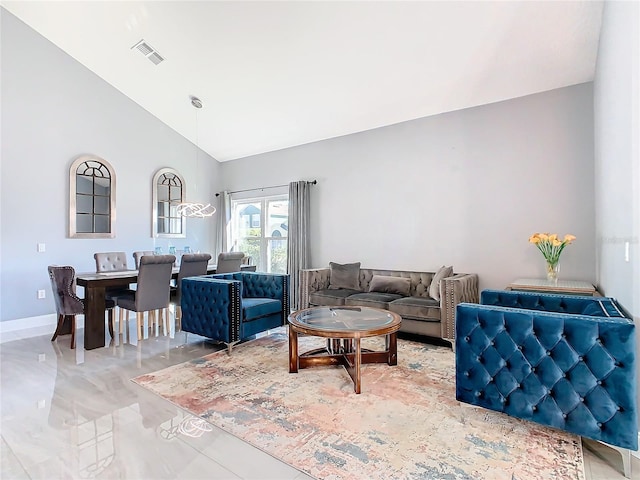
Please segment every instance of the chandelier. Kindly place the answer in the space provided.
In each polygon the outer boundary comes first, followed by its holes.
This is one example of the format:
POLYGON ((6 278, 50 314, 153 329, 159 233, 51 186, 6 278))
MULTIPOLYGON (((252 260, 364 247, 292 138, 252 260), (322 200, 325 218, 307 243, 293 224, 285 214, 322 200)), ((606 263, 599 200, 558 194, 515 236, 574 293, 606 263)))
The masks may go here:
MULTIPOLYGON (((177 205, 176 210, 177 214, 184 217, 197 218, 211 217, 216 212, 216 208, 209 203, 188 202, 184 202, 177 205)), ((202 108, 203 104, 201 100, 195 96, 191 96, 190 99, 193 106, 196 110, 196 178, 198 173, 198 152, 199 148, 198 143, 198 109, 202 108)), ((197 191, 197 182, 195 190, 197 191)))

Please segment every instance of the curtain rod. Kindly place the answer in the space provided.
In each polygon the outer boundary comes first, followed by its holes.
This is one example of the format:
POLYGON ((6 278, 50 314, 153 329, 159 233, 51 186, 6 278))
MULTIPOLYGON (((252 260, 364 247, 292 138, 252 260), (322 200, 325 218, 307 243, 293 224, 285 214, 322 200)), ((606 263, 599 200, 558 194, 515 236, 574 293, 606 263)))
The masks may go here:
MULTIPOLYGON (((283 185, 279 185, 263 187, 233 191, 229 192, 230 194, 247 192, 251 191, 255 191, 275 188, 286 187, 289 185, 287 184, 283 185)), ((308 181, 305 183, 313 185, 317 184, 317 180, 312 180, 314 181, 308 181)), ((220 195, 220 193, 216 193, 215 195, 216 197, 220 195)))

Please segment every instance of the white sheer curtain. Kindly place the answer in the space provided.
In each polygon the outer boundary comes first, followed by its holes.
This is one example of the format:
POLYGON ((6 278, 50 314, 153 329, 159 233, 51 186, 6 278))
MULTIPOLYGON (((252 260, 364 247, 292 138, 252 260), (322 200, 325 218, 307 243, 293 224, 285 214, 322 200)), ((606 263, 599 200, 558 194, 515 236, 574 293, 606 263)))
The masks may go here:
POLYGON ((228 246, 229 232, 231 217, 231 195, 226 191, 220 193, 219 197, 219 203, 217 211, 218 215, 218 224, 216 240, 216 249, 214 258, 217 258, 218 254, 224 252, 228 252, 228 246))
POLYGON ((290 304, 292 309, 296 310, 300 308, 300 295, 299 286, 301 269, 309 268, 310 258, 310 190, 311 184, 306 181, 298 181, 289 183, 289 210, 288 219, 289 225, 288 234, 287 271, 290 276, 290 304))

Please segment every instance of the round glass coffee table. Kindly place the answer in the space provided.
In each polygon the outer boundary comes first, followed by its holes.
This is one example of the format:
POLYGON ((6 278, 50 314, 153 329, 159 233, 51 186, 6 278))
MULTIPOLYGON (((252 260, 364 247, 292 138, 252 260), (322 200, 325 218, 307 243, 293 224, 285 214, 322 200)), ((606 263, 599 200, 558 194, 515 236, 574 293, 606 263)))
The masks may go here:
POLYGON ((320 365, 343 365, 354 382, 355 393, 361 393, 361 365, 369 363, 386 363, 391 366, 397 365, 397 333, 401 324, 401 318, 398 314, 380 309, 365 307, 315 307, 296 311, 288 317, 289 327, 289 373, 297 373, 299 369, 320 365), (327 338, 326 347, 299 354, 298 349, 298 333, 327 338), (361 338, 385 335, 385 351, 376 351, 361 349, 361 338))

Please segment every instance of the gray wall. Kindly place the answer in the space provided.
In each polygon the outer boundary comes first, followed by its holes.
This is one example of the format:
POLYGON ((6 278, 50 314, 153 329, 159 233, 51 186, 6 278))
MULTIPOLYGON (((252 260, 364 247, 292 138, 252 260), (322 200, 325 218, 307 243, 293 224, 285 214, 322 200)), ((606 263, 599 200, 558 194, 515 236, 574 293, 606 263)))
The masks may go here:
POLYGON ((299 179, 317 179, 319 183, 312 189, 312 266, 328 266, 328 261, 345 262, 361 261, 364 267, 432 271, 444 264, 453 265, 456 271, 479 273, 482 287, 503 287, 516 278, 545 276, 543 256, 527 240, 532 233, 542 231, 575 234, 578 240, 562 253, 560 278, 595 281, 594 249, 593 142, 592 84, 588 83, 503 102, 449 113, 221 164, 225 187, 233 190, 280 184, 299 179))
MULTIPOLYGON (((155 170, 164 167, 174 167, 186 178, 188 199, 197 185, 200 199, 213 198, 211 193, 219 190, 219 163, 201 151, 196 175, 195 146, 28 27, 4 9, 0 9, 1 23, 1 104, 0 226, 0 321, 53 313, 54 309, 46 268, 50 264, 71 264, 79 271, 95 270, 93 252, 148 250, 157 245, 168 251, 169 240, 155 240, 151 236, 151 181, 155 170), (75 157, 86 153, 95 154, 110 162, 116 171, 117 187, 117 206, 116 239, 67 239, 69 166, 75 157), (46 289, 47 299, 36 300, 37 289, 46 289), (37 243, 46 243, 46 253, 36 253, 37 243)), ((215 220, 188 219, 187 238, 172 241, 179 248, 185 245, 204 251, 214 251, 215 220)))
MULTIPOLYGON (((640 4, 636 2, 605 2, 594 88, 595 132, 595 178, 596 206, 597 278, 604 294, 616 297, 633 314, 636 321, 640 318, 640 153, 639 143, 640 131, 640 86, 639 71, 640 44, 639 31, 640 4), (629 262, 625 261, 625 242, 629 243, 629 262)), ((640 333, 636 327, 636 343, 640 352, 640 333)), ((638 402, 640 406, 640 389, 638 402)))

